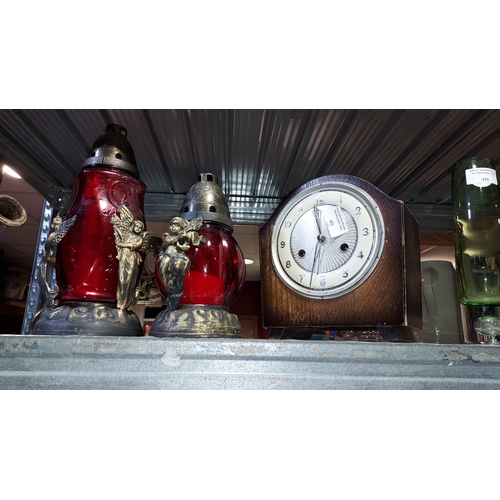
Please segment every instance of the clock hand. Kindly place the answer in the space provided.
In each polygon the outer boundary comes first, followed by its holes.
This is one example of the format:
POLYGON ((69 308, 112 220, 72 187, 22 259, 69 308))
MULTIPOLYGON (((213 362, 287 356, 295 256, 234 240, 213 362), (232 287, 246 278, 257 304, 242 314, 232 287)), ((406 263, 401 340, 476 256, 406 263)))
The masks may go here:
POLYGON ((322 233, 322 225, 323 227, 327 226, 323 213, 317 206, 318 205, 314 205, 313 212, 316 222, 318 229, 319 234, 317 238, 322 243, 329 237, 324 235, 322 233))
POLYGON ((319 236, 322 236, 322 231, 320 222, 321 212, 318 208, 317 205, 314 205, 313 212, 314 217, 318 228, 319 236))
MULTIPOLYGON (((318 262, 318 270, 319 272, 319 261, 318 261, 321 249, 325 238, 323 235, 319 234, 317 237, 317 242, 315 250, 314 258, 313 263, 311 270, 311 274, 309 287, 312 287, 313 276, 314 270, 316 266, 316 262, 318 262)), ((319 273, 317 272, 316 272, 317 275, 319 273)))
MULTIPOLYGON (((325 240, 325 236, 322 233, 320 218, 322 219, 322 212, 318 208, 315 203, 313 210, 313 214, 318 228, 317 243, 312 267, 309 287, 312 287, 313 275, 319 256, 322 245, 325 240)), ((318 264, 319 267, 319 261, 318 264)))

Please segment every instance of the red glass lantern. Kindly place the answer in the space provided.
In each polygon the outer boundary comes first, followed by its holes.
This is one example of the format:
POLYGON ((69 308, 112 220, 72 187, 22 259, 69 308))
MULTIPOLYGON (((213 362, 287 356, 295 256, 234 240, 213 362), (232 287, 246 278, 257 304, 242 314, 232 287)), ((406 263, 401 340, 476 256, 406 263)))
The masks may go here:
POLYGON ((242 252, 232 235, 233 224, 230 218, 227 202, 214 174, 204 173, 198 175, 198 182, 192 186, 185 198, 179 217, 187 221, 199 220, 203 222, 197 233, 203 241, 196 245, 190 245, 184 254, 189 260, 189 268, 184 275, 182 294, 177 306, 173 306, 169 298, 170 293, 165 278, 160 271, 161 253, 156 266, 156 277, 159 290, 170 307, 158 315, 149 334, 153 336, 241 337, 241 327, 236 316, 229 313, 229 306, 240 293, 245 281, 246 269, 242 252))
MULTIPOLYGON (((232 229, 224 224, 205 221, 198 233, 206 239, 205 243, 197 247, 192 247, 185 253, 191 263, 190 269, 184 277, 184 291, 180 304, 199 304, 229 307, 240 292, 244 283, 246 271, 243 255, 232 234, 232 229)), ((157 272, 157 280, 160 292, 166 300, 168 292, 157 272)))
POLYGON ((144 334, 139 319, 130 309, 134 302, 132 297, 141 272, 144 255, 143 240, 146 233, 143 209, 146 186, 139 178, 134 152, 126 136, 126 128, 112 124, 106 127, 105 133, 96 140, 74 183, 73 200, 64 220, 72 222, 56 239, 58 243, 56 263, 58 294, 55 300, 57 306, 44 311, 36 322, 32 334, 57 334, 114 335, 127 336, 144 334), (140 240, 140 246, 127 243, 135 240, 140 240), (127 272, 125 280, 120 277, 127 272))
POLYGON ((123 203, 129 208, 135 219, 146 223, 142 208, 144 204, 145 186, 141 181, 126 173, 100 167, 82 169, 75 182, 75 199, 66 217, 70 218, 76 214, 75 222, 59 245, 57 261, 57 277, 60 294, 59 303, 81 301, 116 302, 119 263, 111 218, 118 213, 118 209, 123 203))

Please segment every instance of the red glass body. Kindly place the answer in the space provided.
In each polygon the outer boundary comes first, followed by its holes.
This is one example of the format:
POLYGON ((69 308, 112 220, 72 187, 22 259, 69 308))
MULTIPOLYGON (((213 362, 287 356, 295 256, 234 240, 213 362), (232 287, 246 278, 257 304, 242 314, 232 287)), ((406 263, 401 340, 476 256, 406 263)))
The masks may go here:
MULTIPOLYGON (((191 266, 184 278, 184 292, 180 304, 198 304, 220 306, 229 306, 240 293, 245 281, 246 271, 243 255, 236 241, 231 234, 232 230, 223 224, 205 221, 198 233, 206 238, 206 242, 197 247, 192 246, 186 253, 191 262, 191 266)), ((158 287, 163 297, 167 297, 168 293, 163 284, 157 266, 156 275, 158 287)))
POLYGON ((125 204, 133 214, 135 220, 145 221, 143 210, 146 187, 140 180, 121 171, 109 168, 84 168, 75 179, 72 204, 66 216, 69 220, 75 214, 76 220, 58 246, 57 257, 57 273, 60 302, 90 301, 103 302, 116 302, 118 275, 118 263, 113 226, 110 218, 116 214, 120 205, 125 204))

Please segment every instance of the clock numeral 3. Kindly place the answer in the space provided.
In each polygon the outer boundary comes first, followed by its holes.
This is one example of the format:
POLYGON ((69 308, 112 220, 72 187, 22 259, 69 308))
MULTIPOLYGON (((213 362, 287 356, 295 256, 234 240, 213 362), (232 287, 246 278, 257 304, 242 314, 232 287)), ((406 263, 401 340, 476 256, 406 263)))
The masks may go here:
POLYGON ((369 234, 369 230, 368 228, 364 228, 362 232, 363 236, 368 236, 369 234))

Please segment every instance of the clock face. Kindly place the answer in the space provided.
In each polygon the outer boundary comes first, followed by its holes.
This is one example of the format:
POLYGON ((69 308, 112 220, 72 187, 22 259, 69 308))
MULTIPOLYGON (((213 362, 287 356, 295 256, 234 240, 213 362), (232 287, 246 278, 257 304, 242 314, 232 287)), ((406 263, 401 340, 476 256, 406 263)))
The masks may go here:
POLYGON ((302 295, 317 299, 331 298, 345 294, 357 287, 367 278, 375 268, 381 255, 384 243, 384 223, 381 212, 374 200, 364 190, 345 182, 329 181, 321 184, 308 187, 289 200, 280 212, 273 228, 271 240, 271 256, 273 264, 280 278, 292 289, 302 295))

